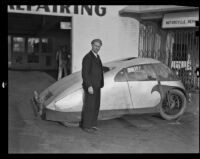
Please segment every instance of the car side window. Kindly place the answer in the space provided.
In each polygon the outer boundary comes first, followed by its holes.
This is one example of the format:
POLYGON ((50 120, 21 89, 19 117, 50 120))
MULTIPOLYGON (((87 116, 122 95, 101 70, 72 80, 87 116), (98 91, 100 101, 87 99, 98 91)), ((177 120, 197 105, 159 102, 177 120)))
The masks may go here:
POLYGON ((142 65, 142 66, 146 73, 148 78, 148 80, 156 80, 157 78, 156 72, 155 71, 153 67, 152 68, 152 64, 144 64, 146 65, 142 65))
POLYGON ((147 64, 149 65, 139 65, 133 66, 126 68, 127 80, 130 81, 150 81, 154 80, 152 81, 156 80, 156 74, 151 66, 152 65, 147 64))
POLYGON ((127 80, 126 79, 126 75, 124 69, 121 69, 116 75, 114 79, 115 82, 126 82, 127 80))
POLYGON ((161 63, 156 63, 158 64, 152 64, 152 66, 157 75, 159 80, 162 81, 168 81, 179 80, 175 73, 167 66, 165 64, 161 63))

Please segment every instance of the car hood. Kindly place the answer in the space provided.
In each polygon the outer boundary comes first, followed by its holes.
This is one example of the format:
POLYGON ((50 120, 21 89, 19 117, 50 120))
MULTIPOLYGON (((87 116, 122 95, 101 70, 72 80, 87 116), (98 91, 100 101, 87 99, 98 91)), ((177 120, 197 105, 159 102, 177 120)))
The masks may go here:
POLYGON ((72 92, 73 92, 82 88, 82 82, 81 71, 74 73, 63 78, 53 84, 40 93, 39 97, 43 99, 44 103, 44 105, 48 105, 49 104, 53 101, 61 98, 72 92))

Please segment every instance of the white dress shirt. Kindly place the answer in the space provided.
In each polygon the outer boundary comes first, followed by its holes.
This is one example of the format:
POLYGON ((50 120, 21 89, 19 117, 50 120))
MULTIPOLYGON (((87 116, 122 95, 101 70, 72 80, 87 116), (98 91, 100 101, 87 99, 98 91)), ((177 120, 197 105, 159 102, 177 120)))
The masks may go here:
POLYGON ((98 56, 99 55, 91 50, 97 59, 98 56))

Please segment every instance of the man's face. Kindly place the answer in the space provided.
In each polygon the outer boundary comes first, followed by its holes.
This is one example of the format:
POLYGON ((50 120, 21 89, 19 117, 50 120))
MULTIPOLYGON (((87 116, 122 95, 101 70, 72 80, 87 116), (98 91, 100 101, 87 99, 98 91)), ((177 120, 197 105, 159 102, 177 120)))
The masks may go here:
POLYGON ((92 51, 96 53, 98 53, 101 47, 101 44, 98 42, 94 42, 92 45, 92 51))

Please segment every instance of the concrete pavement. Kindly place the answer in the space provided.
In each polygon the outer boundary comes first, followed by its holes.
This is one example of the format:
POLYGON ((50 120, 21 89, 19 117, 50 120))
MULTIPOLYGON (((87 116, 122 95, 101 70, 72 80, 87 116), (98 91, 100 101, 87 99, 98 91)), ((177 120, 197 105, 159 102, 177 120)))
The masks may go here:
POLYGON ((140 115, 125 116, 116 119, 104 121, 99 121, 99 126, 101 130, 95 135, 86 133, 79 128, 68 128, 56 122, 44 121, 35 117, 30 104, 30 98, 32 97, 34 89, 41 91, 53 83, 56 80, 44 72, 35 71, 31 72, 9 71, 9 81, 8 85, 9 93, 9 114, 8 118, 9 130, 9 138, 8 142, 9 146, 9 153, 195 153, 199 151, 199 97, 197 93, 193 95, 192 103, 189 104, 186 112, 178 122, 172 121, 167 121, 162 119, 157 115, 146 114, 140 115))

